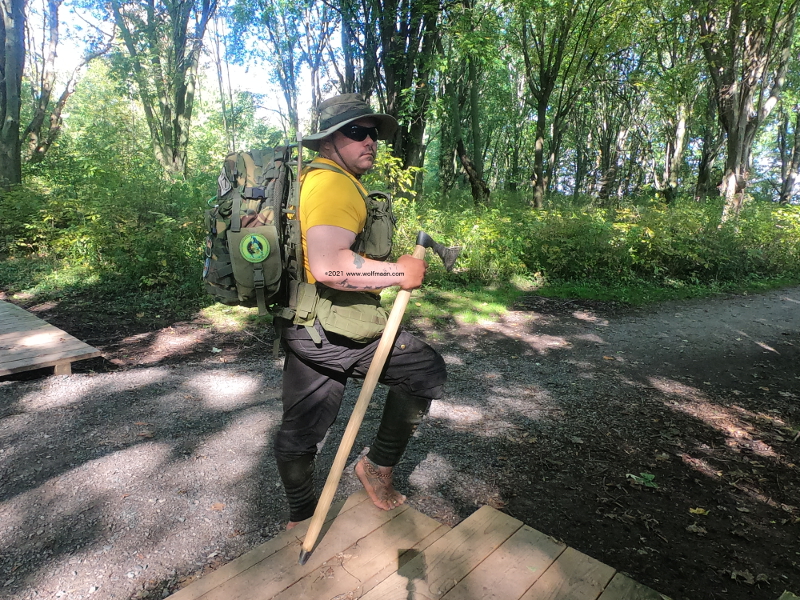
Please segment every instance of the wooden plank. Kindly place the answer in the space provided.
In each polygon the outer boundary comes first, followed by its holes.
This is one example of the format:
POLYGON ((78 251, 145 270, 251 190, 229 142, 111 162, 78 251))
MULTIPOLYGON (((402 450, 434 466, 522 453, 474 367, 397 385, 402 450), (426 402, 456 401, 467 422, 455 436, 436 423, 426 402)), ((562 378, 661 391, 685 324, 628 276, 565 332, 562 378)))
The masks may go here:
POLYGON ((521 600, 595 600, 602 593, 616 571, 611 567, 583 554, 572 548, 567 548, 539 579, 521 598, 521 600))
POLYGON ((0 376, 8 375, 37 368, 54 367, 56 374, 71 374, 71 362, 101 356, 100 351, 54 326, 33 315, 21 308, 7 302, 0 301, 0 376))
POLYGON ((525 591, 539 579, 548 568, 566 550, 566 545, 526 525, 521 528, 445 595, 443 600, 507 600, 520 598, 525 591))
MULTIPOLYGON (((356 589, 351 591, 349 594, 359 598, 376 586, 416 557, 426 549, 451 530, 451 528, 445 525, 440 525, 440 527, 434 530, 431 534, 424 538, 402 553, 398 550, 397 561, 393 564, 388 565, 383 569, 365 581, 363 585, 356 589)), ((342 595, 346 598, 348 594, 342 595)))
POLYGON ((613 578, 606 589, 598 600, 664 600, 666 597, 618 572, 613 578))
POLYGON ((5 348, 0 348, 0 365, 7 364, 12 362, 60 353, 65 353, 69 352, 78 353, 88 350, 97 350, 73 337, 61 332, 59 338, 55 338, 38 346, 29 346, 25 347, 19 346, 11 349, 5 348))
POLYGON ((4 323, 15 322, 23 323, 35 319, 41 319, 35 315, 21 308, 6 303, 6 306, 0 310, 0 322, 4 323), (14 308, 7 308, 10 306, 14 308))
POLYGON ((451 589, 473 569, 523 525, 521 522, 490 507, 484 506, 407 563, 363 596, 361 600, 406 600, 410 598, 439 598, 451 589))
POLYGON ((57 363, 54 367, 54 375, 71 375, 72 370, 71 369, 71 362, 66 362, 62 363, 57 363))
MULTIPOLYGON (((297 544, 297 538, 305 535, 310 519, 306 519, 290 531, 285 531, 243 555, 195 581, 188 586, 169 596, 167 600, 195 600, 212 590, 223 585, 229 580, 251 568, 282 549, 291 544, 297 544)), ((335 503, 329 512, 325 522, 329 522, 335 518, 342 517, 368 499, 366 492, 360 492, 350 496, 346 501, 335 503)))
POLYGON ((390 511, 380 510, 369 502, 364 502, 358 507, 357 514, 352 510, 347 518, 338 518, 330 522, 327 533, 323 532, 321 540, 311 555, 306 565, 299 565, 298 560, 303 540, 297 535, 294 541, 262 561, 202 596, 202 600, 268 600, 294 584, 308 573, 318 570, 323 563, 330 560, 347 548, 407 510, 407 504, 390 511))
POLYGON ((73 362, 79 360, 95 357, 101 355, 100 351, 87 346, 88 349, 82 352, 77 350, 62 352, 56 352, 40 356, 16 360, 10 360, 6 362, 0 363, 0 375, 6 375, 35 368, 41 368, 54 366, 65 361, 73 362))
POLYGON ((16 343, 22 335, 28 332, 35 333, 39 333, 48 329, 56 329, 51 324, 41 321, 38 323, 25 324, 22 328, 17 326, 12 329, 11 327, 3 327, 0 323, 0 345, 4 345, 16 343))
POLYGON ((439 537, 434 535, 437 530, 449 531, 449 528, 414 510, 409 509, 324 563, 290 587, 275 596, 272 600, 327 600, 340 596, 358 598, 394 572, 406 554, 421 552, 439 537))

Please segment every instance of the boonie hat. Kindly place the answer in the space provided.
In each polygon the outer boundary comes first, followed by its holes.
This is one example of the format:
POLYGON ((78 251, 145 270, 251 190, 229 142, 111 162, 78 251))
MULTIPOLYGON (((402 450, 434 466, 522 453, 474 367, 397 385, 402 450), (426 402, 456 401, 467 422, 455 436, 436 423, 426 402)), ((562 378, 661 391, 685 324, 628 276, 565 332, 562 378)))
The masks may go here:
POLYGON ((361 118, 368 117, 375 120, 379 139, 384 140, 389 138, 397 131, 398 124, 395 118, 388 114, 376 113, 364 100, 359 94, 349 93, 336 96, 326 100, 319 104, 317 108, 319 119, 319 131, 303 138, 303 146, 318 151, 321 140, 346 125, 361 118))

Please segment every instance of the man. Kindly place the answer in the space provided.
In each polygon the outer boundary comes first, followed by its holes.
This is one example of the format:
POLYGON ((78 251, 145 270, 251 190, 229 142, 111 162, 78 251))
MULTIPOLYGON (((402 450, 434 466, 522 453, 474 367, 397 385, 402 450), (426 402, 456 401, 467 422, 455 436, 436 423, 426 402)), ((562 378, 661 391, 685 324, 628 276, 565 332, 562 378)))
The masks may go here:
MULTIPOLYGON (((319 106, 319 132, 304 138, 304 146, 320 153, 305 171, 301 182, 300 215, 306 279, 324 296, 333 291, 379 294, 382 289, 393 286, 410 291, 421 286, 428 264, 405 254, 394 263, 371 259, 351 250, 358 235, 367 227, 366 191, 358 179, 374 166, 378 140, 392 136, 398 124, 390 115, 376 113, 357 94, 344 94, 327 100, 319 106)), ((314 458, 319 445, 337 416, 348 377, 364 379, 378 344, 380 332, 372 340, 360 341, 324 329, 318 317, 310 327, 284 320, 278 324, 285 353, 282 394, 283 418, 273 447, 290 508, 289 528, 312 516, 317 502, 314 487, 314 458)), ((443 358, 427 344, 400 330, 379 381, 390 387, 378 432, 368 454, 356 464, 355 472, 375 506, 388 511, 403 503, 407 498, 393 488, 392 471, 401 457, 410 438, 434 399, 441 398, 446 376, 443 358)), ((334 293, 331 302, 343 302, 341 293, 334 293)))

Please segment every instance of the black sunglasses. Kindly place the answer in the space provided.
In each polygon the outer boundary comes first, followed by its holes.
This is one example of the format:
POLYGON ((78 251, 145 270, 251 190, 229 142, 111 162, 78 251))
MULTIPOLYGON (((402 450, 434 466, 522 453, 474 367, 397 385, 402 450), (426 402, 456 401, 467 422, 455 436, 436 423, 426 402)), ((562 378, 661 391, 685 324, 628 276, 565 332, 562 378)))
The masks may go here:
POLYGON ((378 131, 376 127, 367 127, 355 124, 351 124, 344 127, 339 130, 345 137, 358 142, 364 141, 368 135, 373 141, 378 141, 378 131))

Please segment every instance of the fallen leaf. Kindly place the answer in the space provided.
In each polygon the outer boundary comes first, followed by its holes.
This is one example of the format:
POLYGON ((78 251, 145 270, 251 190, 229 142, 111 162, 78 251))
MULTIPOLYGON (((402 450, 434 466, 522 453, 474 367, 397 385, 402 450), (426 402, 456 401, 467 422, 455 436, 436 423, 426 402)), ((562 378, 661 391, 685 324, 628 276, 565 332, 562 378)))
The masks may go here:
POLYGON ((754 576, 748 570, 742 571, 735 571, 735 570, 731 572, 731 578, 737 581, 741 581, 749 585, 753 585, 755 582, 754 576))
POLYGON ((609 360, 611 361, 615 360, 615 358, 610 356, 603 356, 604 361, 605 360, 609 360))
POLYGON ((571 441, 576 444, 583 444, 584 442, 581 438, 577 437, 570 437, 570 441, 571 441))
POLYGON ((137 436, 145 438, 153 438, 154 436, 152 432, 146 431, 145 431, 138 433, 137 436))
POLYGON ((220 502, 218 502, 211 505, 210 510, 220 512, 224 510, 225 506, 225 504, 220 502))
POLYGON ((707 531, 706 529, 696 524, 692 524, 686 527, 686 531, 700 535, 704 535, 708 532, 707 531))
POLYGON ((770 389, 769 387, 761 386, 758 389, 765 391, 769 391, 770 389))
POLYGON ((748 508, 742 507, 736 507, 736 510, 743 513, 749 513, 751 512, 748 508))
POLYGON ((709 513, 710 512, 706 509, 702 508, 690 508, 689 511, 691 514, 702 515, 708 515, 709 513))
POLYGON ((214 347, 212 347, 211 352, 213 353, 217 353, 222 352, 222 350, 218 348, 214 347))

